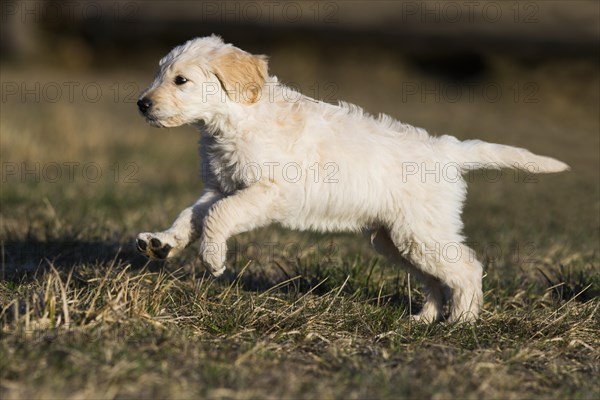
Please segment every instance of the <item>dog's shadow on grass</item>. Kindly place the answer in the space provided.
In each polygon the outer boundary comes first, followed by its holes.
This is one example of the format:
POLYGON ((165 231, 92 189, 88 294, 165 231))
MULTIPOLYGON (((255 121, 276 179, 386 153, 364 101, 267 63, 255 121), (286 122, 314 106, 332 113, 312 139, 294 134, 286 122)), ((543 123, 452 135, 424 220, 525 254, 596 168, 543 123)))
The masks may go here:
MULTIPOLYGON (((136 250, 133 239, 127 242, 121 242, 74 240, 47 240, 28 239, 23 241, 6 241, 1 243, 0 281, 15 282, 21 283, 33 280, 40 274, 53 268, 63 273, 87 267, 97 269, 114 267, 121 268, 128 266, 133 270, 145 270, 149 272, 163 271, 169 273, 180 271, 184 276, 188 274, 201 275, 211 279, 199 260, 189 254, 183 255, 179 262, 150 261, 136 250)), ((344 286, 344 279, 333 272, 334 267, 318 265, 302 268, 277 264, 277 268, 271 265, 252 265, 250 269, 240 274, 241 270, 229 269, 218 280, 226 285, 235 284, 245 291, 261 293, 271 291, 280 292, 311 293, 318 296, 337 291, 344 286)), ((407 306, 409 299, 396 290, 393 295, 388 294, 384 296, 383 301, 389 304, 407 306)), ((350 282, 344 291, 348 296, 357 289, 350 282)), ((365 296, 370 298, 372 294, 365 292, 365 296)))
MULTIPOLYGON (((60 271, 67 271, 77 266, 90 265, 108 266, 112 263, 131 266, 134 270, 149 265, 148 259, 137 252, 134 245, 133 240, 129 243, 77 240, 54 240, 44 241, 32 239, 24 241, 8 241, 2 242, 1 253, 0 279, 10 281, 25 281, 31 279, 39 272, 53 267, 60 271)), ((151 262, 152 269, 160 267, 161 262, 151 262)))
MULTIPOLYGON (((280 293, 312 294, 318 296, 326 296, 330 295, 352 297, 357 301, 373 304, 382 304, 409 309, 410 297, 404 289, 391 285, 384 290, 371 284, 366 283, 361 277, 344 275, 343 266, 331 264, 312 264, 305 266, 300 266, 292 263, 285 265, 278 263, 269 263, 269 265, 254 265, 247 271, 233 270, 229 269, 219 278, 228 284, 237 285, 245 291, 253 293, 263 293, 267 292, 280 293)), ((420 306, 416 306, 416 311, 420 311, 420 306)))

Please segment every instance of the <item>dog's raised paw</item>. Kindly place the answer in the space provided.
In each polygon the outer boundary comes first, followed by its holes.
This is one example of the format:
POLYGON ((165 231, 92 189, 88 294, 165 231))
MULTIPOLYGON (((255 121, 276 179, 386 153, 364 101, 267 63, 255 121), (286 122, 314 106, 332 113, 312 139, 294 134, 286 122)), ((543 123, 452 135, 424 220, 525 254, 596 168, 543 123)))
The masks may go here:
POLYGON ((156 259, 166 259, 171 251, 173 246, 167 243, 165 243, 158 238, 152 234, 148 233, 141 233, 136 239, 136 247, 139 252, 151 258, 156 259))

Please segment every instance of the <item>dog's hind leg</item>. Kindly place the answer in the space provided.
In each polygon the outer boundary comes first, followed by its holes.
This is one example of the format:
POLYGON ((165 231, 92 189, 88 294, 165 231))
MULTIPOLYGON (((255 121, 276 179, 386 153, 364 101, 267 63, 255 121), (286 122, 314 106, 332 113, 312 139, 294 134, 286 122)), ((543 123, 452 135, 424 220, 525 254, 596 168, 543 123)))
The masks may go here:
POLYGON ((476 258, 473 250, 459 242, 426 242, 415 240, 407 254, 408 259, 425 274, 434 277, 440 282, 451 289, 451 308, 449 320, 451 322, 476 320, 483 302, 482 283, 482 266, 476 258))
POLYGON ((443 308, 445 297, 445 288, 440 280, 416 267, 409 262, 406 258, 402 256, 400 248, 395 245, 386 228, 379 228, 369 231, 371 243, 376 251, 386 257, 392 262, 405 268, 422 283, 425 295, 425 302, 420 313, 410 317, 416 320, 429 323, 434 322, 442 318, 443 314, 443 308))

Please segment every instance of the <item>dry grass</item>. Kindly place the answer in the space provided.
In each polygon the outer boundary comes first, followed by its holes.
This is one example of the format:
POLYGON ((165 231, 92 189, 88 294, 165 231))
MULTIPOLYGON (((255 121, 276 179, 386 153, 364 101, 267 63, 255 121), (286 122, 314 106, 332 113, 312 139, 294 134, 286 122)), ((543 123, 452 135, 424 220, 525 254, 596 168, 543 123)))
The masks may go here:
MULTIPOLYGON (((492 67, 479 83, 496 82, 506 90, 517 82, 536 82, 540 87, 538 103, 515 102, 507 95, 497 102, 423 102, 413 96, 404 102, 397 89, 403 81, 441 83, 404 60, 372 53, 367 64, 363 53, 345 52, 327 66, 317 53, 294 54, 285 47, 271 52, 275 72, 307 89, 316 79, 337 84, 336 97, 364 104, 369 110, 386 112, 439 134, 449 133, 524 146, 563 159, 574 167, 570 174, 540 177, 534 185, 515 181, 513 173, 492 184, 479 175, 472 183, 465 215, 466 232, 486 266, 484 314, 475 325, 415 325, 406 317, 420 308, 422 294, 404 273, 372 253, 366 239, 349 235, 317 235, 270 228, 236 237, 231 243, 230 270, 219 281, 206 276, 192 249, 169 263, 148 263, 134 252, 131 241, 137 232, 163 227, 198 194, 195 135, 190 128, 154 130, 137 117, 134 104, 112 99, 111 84, 134 82, 141 88, 151 78, 125 72, 97 74, 43 71, 43 82, 98 82, 106 94, 98 104, 84 101, 34 102, 11 98, 2 104, 0 156, 4 167, 10 163, 96 162, 104 174, 96 183, 80 176, 55 182, 10 176, 3 180, 1 197, 0 390, 3 398, 121 398, 125 397, 224 398, 599 398, 600 345, 598 215, 600 210, 598 179, 598 69, 588 62, 548 63, 531 68, 501 59, 489 60, 492 67), (137 166, 132 180, 114 176, 114 164, 137 166), (276 245, 272 256, 266 250, 269 243, 276 245), (356 76, 371 76, 363 82, 356 76)), ((2 81, 28 82, 40 72, 3 67, 2 81)))
MULTIPOLYGON (((252 264, 228 280, 216 281, 201 275, 168 268, 152 273, 147 266, 137 270, 117 262, 102 265, 82 266, 62 275, 52 267, 29 284, 3 288, 3 298, 14 298, 2 312, 4 338, 1 343, 3 390, 7 398, 56 397, 164 397, 191 398, 196 396, 246 398, 293 398, 436 397, 566 397, 595 398, 599 391, 592 377, 598 373, 599 302, 586 294, 589 286, 567 298, 558 298, 554 289, 515 281, 503 286, 486 285, 486 311, 477 325, 413 325, 407 317, 406 280, 388 276, 366 282, 366 264, 356 264, 343 273, 332 269, 320 280, 300 275, 275 283, 267 290, 253 290, 252 264)), ((383 269, 375 268, 375 275, 386 275, 383 269)), ((561 282, 563 287, 575 282, 561 282)))

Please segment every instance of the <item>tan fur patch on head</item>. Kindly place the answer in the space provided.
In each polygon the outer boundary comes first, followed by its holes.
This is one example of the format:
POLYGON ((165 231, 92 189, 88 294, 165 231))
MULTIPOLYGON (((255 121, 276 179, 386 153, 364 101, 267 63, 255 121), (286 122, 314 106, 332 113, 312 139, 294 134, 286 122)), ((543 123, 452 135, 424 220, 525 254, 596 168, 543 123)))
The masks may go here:
POLYGON ((262 89, 268 74, 268 66, 265 56, 258 56, 247 53, 235 48, 231 48, 225 53, 216 57, 211 63, 214 71, 230 98, 235 101, 248 104, 252 104, 260 98, 262 89))

